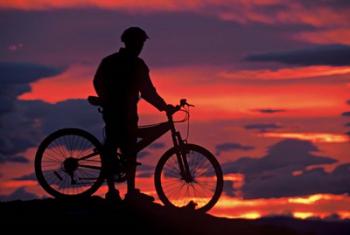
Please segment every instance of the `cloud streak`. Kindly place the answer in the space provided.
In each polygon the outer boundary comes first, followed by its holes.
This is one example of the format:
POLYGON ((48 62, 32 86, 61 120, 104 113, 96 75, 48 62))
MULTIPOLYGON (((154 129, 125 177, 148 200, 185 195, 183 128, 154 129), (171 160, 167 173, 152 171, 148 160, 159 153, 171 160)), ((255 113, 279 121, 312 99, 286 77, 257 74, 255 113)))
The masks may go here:
POLYGON ((29 163, 29 161, 26 157, 18 155, 12 156, 13 155, 9 156, 8 156, 1 154, 0 155, 0 164, 11 162, 9 163, 29 163))
MULTIPOLYGON (((345 75, 350 74, 350 66, 344 66, 340 67, 336 66, 320 65, 314 65, 310 66, 304 65, 306 66, 294 67, 290 68, 268 69, 260 69, 229 71, 225 71, 220 73, 219 75, 224 78, 230 80, 262 80, 266 81, 271 80, 271 81, 284 80, 292 80, 305 79, 325 77, 330 76, 341 75, 345 75)), ((274 53, 268 54, 259 55, 250 61, 260 61, 264 62, 268 61, 283 62, 282 60, 289 60, 285 54, 286 58, 280 59, 279 55, 275 57, 274 53)), ((310 61, 305 62, 308 63, 315 63, 310 61)), ((294 62, 298 63, 297 61, 294 62)))
POLYGON ((38 198, 36 194, 32 193, 27 191, 25 187, 21 187, 17 189, 12 193, 7 195, 0 195, 0 201, 5 201, 22 200, 31 200, 36 199, 38 198))
POLYGON ((245 129, 250 130, 257 130, 261 132, 265 132, 271 130, 279 129, 283 127, 282 126, 278 124, 272 123, 252 123, 254 124, 249 124, 244 126, 245 129))
POLYGON ((343 116, 349 117, 350 115, 350 111, 346 112, 343 112, 342 115, 343 116))
POLYGON ((310 141, 316 143, 345 143, 349 141, 349 138, 346 136, 341 134, 325 133, 292 133, 284 132, 286 133, 278 132, 273 132, 269 133, 263 133, 262 135, 263 137, 272 138, 279 138, 292 139, 305 140, 310 141))
POLYGON ((287 112, 286 111, 285 109, 278 109, 268 108, 265 108, 261 109, 256 109, 252 111, 259 112, 265 114, 271 114, 283 112, 287 112))
POLYGON ((259 62, 278 62, 286 64, 301 65, 307 66, 312 65, 344 66, 350 65, 350 46, 340 45, 326 45, 317 47, 295 50, 280 52, 273 52, 260 54, 250 55, 244 59, 248 61, 259 62))
POLYGON ((216 151, 216 155, 220 155, 224 152, 234 151, 237 150, 246 151, 253 150, 254 148, 253 146, 249 146, 240 144, 240 143, 227 142, 225 143, 219 144, 215 146, 216 151))

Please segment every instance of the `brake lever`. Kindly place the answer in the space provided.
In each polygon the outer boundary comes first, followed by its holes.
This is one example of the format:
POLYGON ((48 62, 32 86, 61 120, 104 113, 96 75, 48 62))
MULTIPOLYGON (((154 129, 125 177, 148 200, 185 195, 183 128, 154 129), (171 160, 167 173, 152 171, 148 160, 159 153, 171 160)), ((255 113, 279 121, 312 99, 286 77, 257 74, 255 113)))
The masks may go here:
POLYGON ((195 107, 195 105, 190 104, 186 102, 186 105, 190 107, 195 107))

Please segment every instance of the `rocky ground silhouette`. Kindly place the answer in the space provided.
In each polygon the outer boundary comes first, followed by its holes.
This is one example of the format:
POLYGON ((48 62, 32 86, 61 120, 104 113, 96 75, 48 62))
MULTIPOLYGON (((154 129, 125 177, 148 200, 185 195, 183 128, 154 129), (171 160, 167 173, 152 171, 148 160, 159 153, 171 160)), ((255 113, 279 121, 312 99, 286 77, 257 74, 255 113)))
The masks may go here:
POLYGON ((9 231, 11 235, 23 230, 27 233, 46 234, 59 233, 68 234, 72 233, 87 234, 160 234, 164 235, 171 234, 201 235, 218 234, 223 235, 227 234, 258 235, 350 235, 350 221, 299 220, 291 218, 283 217, 265 218, 254 220, 219 218, 208 214, 202 214, 192 210, 168 208, 158 204, 149 202, 127 203, 113 203, 99 197, 90 197, 92 198, 81 200, 68 200, 48 199, 25 201, 0 202, 0 213, 2 231, 9 231))

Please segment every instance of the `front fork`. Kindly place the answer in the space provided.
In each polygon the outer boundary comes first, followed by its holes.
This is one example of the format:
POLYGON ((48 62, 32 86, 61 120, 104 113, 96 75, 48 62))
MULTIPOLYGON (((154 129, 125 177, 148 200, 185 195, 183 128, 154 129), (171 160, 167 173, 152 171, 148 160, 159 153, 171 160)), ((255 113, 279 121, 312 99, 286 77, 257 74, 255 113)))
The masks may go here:
POLYGON ((182 179, 184 180, 188 183, 193 181, 194 180, 189 167, 187 158, 188 152, 186 151, 185 144, 187 144, 183 141, 179 132, 176 132, 174 137, 174 143, 176 150, 177 161, 178 161, 180 172, 182 179))

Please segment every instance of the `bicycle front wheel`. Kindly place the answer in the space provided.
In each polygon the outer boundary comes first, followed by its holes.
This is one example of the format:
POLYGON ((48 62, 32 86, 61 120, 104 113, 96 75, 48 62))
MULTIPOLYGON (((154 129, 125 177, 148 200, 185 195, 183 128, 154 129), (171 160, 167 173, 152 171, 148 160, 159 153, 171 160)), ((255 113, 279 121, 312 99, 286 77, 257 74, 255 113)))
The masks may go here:
POLYGON ((196 210, 203 212, 210 210, 217 202, 223 190, 223 174, 220 165, 214 156, 206 149, 200 146, 192 144, 185 144, 183 147, 183 151, 187 160, 191 176, 191 180, 186 181, 181 173, 175 148, 168 150, 161 158, 156 167, 155 176, 155 185, 159 198, 166 206, 179 207, 183 207, 192 202, 196 204, 196 210))
POLYGON ((98 140, 92 135, 84 130, 73 128, 65 128, 57 131, 49 135, 40 145, 37 151, 35 159, 35 172, 40 185, 50 194, 55 197, 62 198, 66 198, 90 196, 100 187, 104 180, 102 169, 102 146, 98 140))

